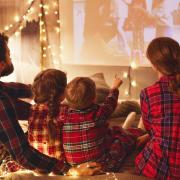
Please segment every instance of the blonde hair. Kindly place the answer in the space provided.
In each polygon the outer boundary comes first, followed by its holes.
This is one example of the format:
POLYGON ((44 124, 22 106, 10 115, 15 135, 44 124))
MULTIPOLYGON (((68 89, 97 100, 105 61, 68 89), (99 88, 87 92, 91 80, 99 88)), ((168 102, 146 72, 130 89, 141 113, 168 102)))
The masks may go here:
POLYGON ((92 104, 96 96, 96 88, 95 84, 93 80, 87 77, 77 77, 74 79, 67 85, 65 93, 65 96, 68 102, 69 106, 75 109, 82 109, 86 108, 92 104))
POLYGON ((65 88, 67 84, 67 78, 65 73, 59 70, 53 69, 48 69, 41 72, 35 77, 32 87, 33 94, 34 96, 34 100, 37 104, 46 103, 47 103, 48 107, 49 108, 47 121, 48 125, 49 136, 50 140, 54 140, 56 136, 55 126, 56 126, 53 120, 58 115, 59 111, 60 96, 64 95, 65 88))
POLYGON ((147 49, 146 56, 147 54, 147 57, 156 69, 160 72, 165 75, 171 75, 175 76, 175 79, 170 80, 169 83, 169 87, 171 91, 179 96, 180 96, 180 48, 179 43, 171 38, 167 37, 158 37, 160 38, 155 38, 155 39, 151 41, 147 49))

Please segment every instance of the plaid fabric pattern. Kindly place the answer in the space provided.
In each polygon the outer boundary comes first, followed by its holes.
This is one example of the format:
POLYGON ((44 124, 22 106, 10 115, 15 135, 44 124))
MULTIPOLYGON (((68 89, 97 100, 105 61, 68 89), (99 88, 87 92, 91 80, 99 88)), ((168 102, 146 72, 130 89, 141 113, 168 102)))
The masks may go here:
POLYGON ((119 172, 122 165, 122 164, 127 156, 134 150, 136 145, 136 141, 137 137, 138 137, 144 134, 144 133, 141 129, 135 128, 130 128, 126 130, 122 129, 122 127, 118 126, 114 126, 110 129, 108 129, 106 138, 105 143, 106 145, 104 158, 103 155, 100 159, 96 160, 101 163, 104 169, 104 171, 109 172, 119 172))
POLYGON ((13 158, 12 160, 12 157, 4 147, 1 143, 0 146, 0 175, 3 175, 1 176, 5 175, 10 172, 13 172, 23 169, 23 167, 19 165, 16 161, 15 162, 13 158))
POLYGON ((164 76, 157 82, 153 85, 143 90, 140 97, 141 103, 142 115, 144 122, 145 127, 151 136, 151 140, 147 143, 145 147, 142 151, 137 157, 135 162, 136 166, 137 173, 142 174, 146 176, 158 179, 180 179, 180 98, 174 94, 170 92, 168 85, 170 79, 175 78, 172 76, 164 76))
MULTIPOLYGON (((27 98, 31 95, 31 92, 29 87, 25 85, 18 83, 4 83, 0 82, 0 141, 8 151, 14 160, 16 161, 24 167, 28 169, 38 169, 44 171, 49 172, 56 166, 57 162, 56 158, 51 158, 47 156, 40 153, 36 150, 30 146, 23 131, 18 122, 18 115, 21 112, 17 112, 17 110, 15 104, 14 104, 16 97, 27 98)), ((60 161, 59 166, 63 169, 61 170, 65 169, 66 164, 65 166, 64 162, 60 161)), ((27 118, 29 114, 28 113, 26 118, 27 118)))
POLYGON ((53 121, 56 123, 57 127, 57 129, 55 129, 57 135, 55 141, 52 143, 50 143, 49 136, 48 128, 47 123, 48 109, 47 105, 43 104, 37 105, 37 104, 33 106, 32 109, 30 117, 28 121, 28 140, 31 145, 36 149, 42 153, 52 157, 54 157, 58 159, 61 159, 61 149, 60 137, 61 139, 60 132, 60 125, 56 122, 58 121, 53 121))
POLYGON ((104 103, 100 105, 94 104, 90 107, 86 109, 80 110, 74 110, 64 106, 64 110, 62 109, 59 117, 59 121, 63 123, 62 138, 64 151, 66 159, 69 164, 74 165, 90 161, 95 161, 99 158, 104 154, 104 139, 106 135, 107 126, 105 125, 108 118, 114 110, 116 108, 119 91, 116 89, 111 90, 109 95, 106 99, 104 103))

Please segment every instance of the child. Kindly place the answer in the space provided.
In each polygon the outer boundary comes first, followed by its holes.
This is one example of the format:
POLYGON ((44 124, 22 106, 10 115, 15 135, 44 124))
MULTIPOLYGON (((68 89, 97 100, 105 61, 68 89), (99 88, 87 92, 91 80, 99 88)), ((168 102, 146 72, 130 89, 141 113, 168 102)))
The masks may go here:
POLYGON ((35 78, 32 87, 33 92, 34 96, 34 100, 36 104, 32 107, 32 111, 30 117, 28 121, 29 124, 28 129, 28 139, 30 144, 35 148, 44 154, 59 159, 61 159, 60 126, 55 118, 58 114, 61 108, 60 104, 64 99, 64 93, 67 82, 66 74, 59 70, 52 69, 48 69, 39 73, 35 78))
POLYGON ((95 85, 94 81, 87 77, 78 77, 74 79, 67 85, 65 94, 69 105, 70 106, 63 109, 60 114, 59 120, 63 123, 62 138, 63 146, 66 159, 68 163, 72 165, 76 165, 82 163, 92 161, 100 162, 103 164, 106 171, 118 171, 121 164, 124 159, 133 148, 135 144, 136 137, 143 134, 142 132, 137 130, 132 131, 133 134, 118 127, 113 127, 112 130, 108 128, 106 122, 116 107, 119 93, 118 89, 122 83, 121 79, 115 77, 113 85, 111 91, 106 99, 103 104, 99 105, 95 103, 96 95, 95 89, 95 85))
POLYGON ((170 38, 166 37, 160 37, 151 41, 147 49, 147 57, 151 63, 154 70, 158 73, 159 79, 156 83, 142 90, 140 97, 142 116, 143 123, 149 135, 146 136, 143 141, 147 141, 147 137, 150 139, 143 150, 140 152, 135 161, 137 173, 149 177, 156 179, 180 179, 180 46, 178 42, 170 38))

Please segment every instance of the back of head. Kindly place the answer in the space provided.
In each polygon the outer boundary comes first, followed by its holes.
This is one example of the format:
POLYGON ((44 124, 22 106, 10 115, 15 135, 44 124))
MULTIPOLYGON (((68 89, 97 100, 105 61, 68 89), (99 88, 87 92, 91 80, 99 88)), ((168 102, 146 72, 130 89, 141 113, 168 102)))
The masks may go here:
POLYGON ((64 92, 67 84, 67 80, 66 75, 65 73, 59 70, 55 69, 48 69, 41 72, 35 77, 32 88, 34 96, 34 99, 36 103, 45 103, 49 102, 49 100, 53 98, 53 99, 57 100, 64 92))
POLYGON ((96 96, 96 87, 94 81, 87 77, 77 77, 74 79, 67 85, 65 95, 68 102, 69 106, 75 109, 82 109, 86 108, 91 105, 94 101, 96 96))
POLYGON ((178 42, 168 37, 160 37, 151 41, 147 49, 147 57, 156 69, 162 74, 168 76, 175 76, 175 80, 170 81, 170 83, 169 85, 172 91, 177 94, 180 95, 180 47, 178 42))
POLYGON ((0 34, 0 61, 5 61, 6 59, 6 52, 7 48, 5 47, 8 45, 6 45, 8 41, 8 38, 5 34, 1 33, 0 34))
POLYGON ((49 109, 47 122, 48 124, 49 134, 50 140, 54 140, 56 136, 55 126, 54 119, 57 115, 59 111, 60 97, 64 96, 64 92, 67 84, 67 80, 66 75, 65 73, 59 70, 53 69, 48 69, 41 72, 35 77, 32 88, 34 96, 34 99, 37 104, 46 103, 47 103, 49 109))

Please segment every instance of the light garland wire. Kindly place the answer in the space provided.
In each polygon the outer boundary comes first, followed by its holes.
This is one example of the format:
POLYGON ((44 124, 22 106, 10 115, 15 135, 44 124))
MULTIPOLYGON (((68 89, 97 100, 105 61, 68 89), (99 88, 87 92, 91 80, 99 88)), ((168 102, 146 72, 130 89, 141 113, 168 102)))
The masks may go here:
POLYGON ((30 4, 24 13, 21 17, 17 16, 15 16, 15 20, 17 24, 15 26, 16 27, 14 30, 11 30, 12 26, 13 28, 14 26, 13 24, 9 24, 11 25, 5 27, 5 32, 10 36, 12 36, 14 33, 16 36, 16 32, 18 36, 18 32, 21 31, 23 26, 22 25, 25 20, 26 22, 27 15, 29 14, 30 10, 34 4, 35 2, 35 0, 32 0, 30 3, 30 4))

